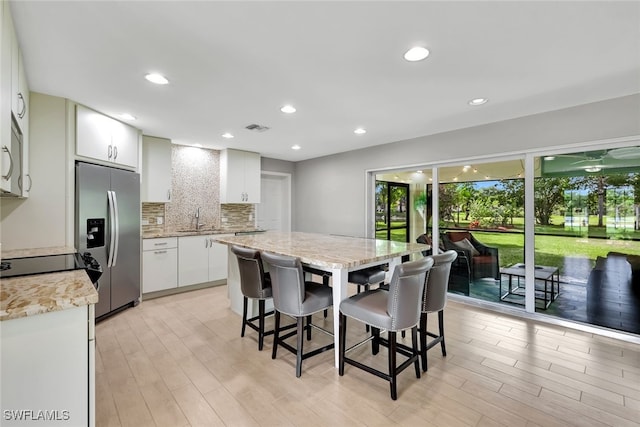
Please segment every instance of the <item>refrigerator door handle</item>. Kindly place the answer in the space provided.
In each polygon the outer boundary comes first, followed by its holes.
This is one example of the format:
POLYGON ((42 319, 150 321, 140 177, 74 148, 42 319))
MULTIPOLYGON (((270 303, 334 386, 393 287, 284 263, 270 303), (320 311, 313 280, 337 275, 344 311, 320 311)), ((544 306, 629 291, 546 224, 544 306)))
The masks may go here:
POLYGON ((119 234, 120 236, 119 227, 119 214, 117 198, 117 193, 114 191, 112 191, 113 203, 114 208, 115 230, 115 240, 114 249, 113 253, 112 266, 116 266, 117 258, 119 250, 119 234))
POLYGON ((107 263, 107 267, 112 267, 113 263, 115 244, 115 234, 116 228, 115 221, 116 223, 114 205, 113 191, 107 191, 108 201, 109 216, 110 238, 109 243, 107 263))

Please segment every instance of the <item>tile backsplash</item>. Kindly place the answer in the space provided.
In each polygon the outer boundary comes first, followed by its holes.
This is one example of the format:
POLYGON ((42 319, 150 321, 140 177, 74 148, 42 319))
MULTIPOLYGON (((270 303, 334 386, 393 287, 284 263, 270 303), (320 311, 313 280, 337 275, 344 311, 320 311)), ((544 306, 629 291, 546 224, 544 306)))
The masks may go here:
POLYGON ((220 186, 220 151, 186 146, 174 145, 172 149, 172 197, 170 203, 142 203, 142 232, 158 233, 170 230, 194 229, 196 224, 195 215, 199 208, 199 223, 204 224, 201 228, 229 230, 245 229, 255 227, 255 204, 220 204, 219 200, 220 186))

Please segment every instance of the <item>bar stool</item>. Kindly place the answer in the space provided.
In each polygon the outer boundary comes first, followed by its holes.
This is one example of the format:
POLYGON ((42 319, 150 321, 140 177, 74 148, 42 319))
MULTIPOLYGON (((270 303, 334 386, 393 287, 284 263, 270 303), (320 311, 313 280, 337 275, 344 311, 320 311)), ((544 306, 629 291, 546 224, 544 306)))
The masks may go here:
MULTIPOLYGON (((397 375, 409 366, 414 365, 417 378, 420 378, 419 355, 417 340, 417 325, 420 319, 422 299, 426 276, 434 262, 431 258, 427 257, 416 261, 404 263, 395 267, 388 291, 380 289, 365 291, 342 301, 340 305, 339 326, 340 330, 339 351, 339 375, 343 377, 345 363, 349 364, 386 380, 390 382, 390 393, 393 400, 397 400, 397 375), (346 357, 346 336, 347 316, 370 325, 372 329, 372 351, 374 355, 378 353, 380 344, 388 346, 388 373, 380 371, 353 359, 346 357), (409 352, 404 346, 398 346, 396 340, 397 331, 410 328, 412 333, 412 346, 409 352), (406 360, 398 366, 396 362, 396 353, 406 356, 406 360), (388 338, 384 341, 380 336, 380 330, 387 330, 388 338)), ((363 343, 359 343, 349 349, 350 350, 363 343)))
POLYGON ((386 276, 386 270, 385 266, 376 266, 354 271, 348 273, 348 282, 353 283, 357 285, 357 293, 361 293, 361 286, 365 291, 369 290, 371 285, 384 283, 386 276))
POLYGON ((420 341, 420 350, 422 366, 423 371, 427 371, 427 351, 440 342, 442 355, 446 357, 446 351, 444 333, 444 317, 443 315, 447 300, 447 292, 450 273, 452 264, 458 255, 456 251, 449 250, 443 253, 430 256, 434 262, 433 266, 429 272, 423 298, 419 329, 420 341), (432 333, 427 331, 427 314, 438 312, 439 328, 439 334, 432 333), (435 338, 427 343, 427 336, 435 338))
POLYGON ((272 289, 269 274, 264 272, 263 264, 259 251, 245 248, 233 245, 230 250, 237 256, 241 285, 241 289, 243 296, 243 310, 241 336, 244 338, 246 325, 258 332, 258 348, 260 352, 263 348, 264 336, 274 334, 273 330, 265 332, 265 317, 273 314, 273 310, 265 314, 265 300, 272 298, 272 289), (247 312, 249 298, 258 300, 259 314, 256 316, 249 318, 247 312), (258 325, 254 324, 258 320, 258 325))
POLYGON ((315 313, 331 308, 333 299, 331 287, 318 283, 304 280, 304 273, 300 259, 286 256, 263 252, 262 257, 269 267, 271 277, 275 315, 275 323, 274 342, 272 354, 272 359, 276 358, 278 346, 283 347, 296 355, 296 378, 301 376, 302 361, 308 358, 334 348, 334 343, 303 353, 304 331, 307 330, 307 339, 311 340, 311 316, 315 313), (280 317, 282 313, 295 318, 297 323, 297 329, 281 336, 280 317), (295 348, 284 341, 293 335, 297 335, 297 344, 295 348), (306 317, 307 325, 303 324, 306 317))

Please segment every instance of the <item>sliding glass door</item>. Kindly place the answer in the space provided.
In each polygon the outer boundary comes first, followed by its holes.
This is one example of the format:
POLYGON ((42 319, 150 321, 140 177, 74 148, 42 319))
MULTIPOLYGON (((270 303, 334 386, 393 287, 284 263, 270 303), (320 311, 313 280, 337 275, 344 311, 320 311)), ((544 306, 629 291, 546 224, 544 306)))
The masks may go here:
POLYGON ((376 213, 376 238, 381 239, 405 242, 409 242, 409 211, 408 207, 409 197, 409 185, 404 183, 400 183, 384 181, 376 181, 375 205, 376 213))

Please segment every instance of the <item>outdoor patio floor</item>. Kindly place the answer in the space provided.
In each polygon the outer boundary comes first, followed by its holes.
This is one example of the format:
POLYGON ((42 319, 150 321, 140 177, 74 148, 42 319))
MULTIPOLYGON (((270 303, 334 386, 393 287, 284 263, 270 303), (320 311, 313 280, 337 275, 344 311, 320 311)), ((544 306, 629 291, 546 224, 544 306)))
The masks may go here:
MULTIPOLYGON (((636 299, 634 303, 630 304, 625 294, 621 292, 621 298, 617 300, 590 296, 586 280, 582 283, 571 281, 572 277, 560 276, 560 293, 547 309, 543 310, 538 302, 536 312, 560 318, 637 334, 640 334, 640 299, 636 299)), ((521 305, 499 300, 499 282, 489 278, 476 280, 470 285, 470 297, 486 301, 497 302, 511 306, 525 308, 521 305)), ((508 280, 506 276, 501 279, 503 292, 508 286, 508 280)), ((458 283, 465 280, 463 277, 452 275, 452 279, 458 283)))

